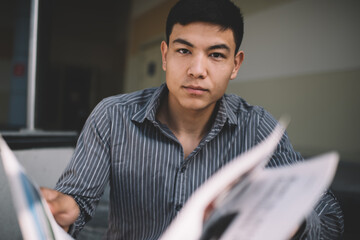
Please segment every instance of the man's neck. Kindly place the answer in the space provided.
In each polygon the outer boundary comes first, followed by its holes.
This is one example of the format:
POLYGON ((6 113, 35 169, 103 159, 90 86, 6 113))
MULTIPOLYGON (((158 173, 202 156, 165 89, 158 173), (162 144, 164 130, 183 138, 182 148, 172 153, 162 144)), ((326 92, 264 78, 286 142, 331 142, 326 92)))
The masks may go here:
POLYGON ((167 125, 169 129, 173 132, 181 144, 184 150, 185 156, 186 157, 197 147, 201 140, 209 131, 214 120, 213 114, 215 107, 215 105, 204 110, 194 110, 184 109, 169 100, 167 95, 164 100, 161 104, 157 113, 157 119, 162 123, 167 125))

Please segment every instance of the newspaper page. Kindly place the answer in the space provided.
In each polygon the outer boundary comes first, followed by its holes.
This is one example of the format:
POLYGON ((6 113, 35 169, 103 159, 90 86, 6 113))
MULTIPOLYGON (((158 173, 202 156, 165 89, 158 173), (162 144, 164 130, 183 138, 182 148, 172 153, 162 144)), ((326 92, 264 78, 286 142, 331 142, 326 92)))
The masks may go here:
POLYGON ((23 238, 24 240, 31 239, 43 240, 60 239, 74 239, 64 231, 56 222, 45 200, 41 195, 39 187, 31 180, 2 137, 0 135, 0 152, 5 171, 8 179, 16 212, 23 238))
POLYGON ((231 190, 226 198, 221 201, 208 219, 204 223, 203 231, 201 239, 220 239, 225 240, 248 239, 269 239, 269 235, 273 239, 289 239, 312 209, 323 193, 330 184, 335 172, 339 156, 335 153, 328 153, 310 160, 294 165, 272 169, 265 169, 252 174, 246 184, 241 184, 237 185, 231 190))
POLYGON ((185 239, 192 240, 199 239, 203 240, 212 239, 232 240, 239 239, 255 240, 270 239, 289 239, 320 198, 322 194, 330 184, 334 176, 339 158, 336 153, 331 153, 296 164, 277 168, 264 168, 275 149, 285 129, 279 125, 268 138, 257 146, 235 159, 215 174, 192 195, 176 218, 162 236, 162 240, 171 239, 175 240, 185 239))

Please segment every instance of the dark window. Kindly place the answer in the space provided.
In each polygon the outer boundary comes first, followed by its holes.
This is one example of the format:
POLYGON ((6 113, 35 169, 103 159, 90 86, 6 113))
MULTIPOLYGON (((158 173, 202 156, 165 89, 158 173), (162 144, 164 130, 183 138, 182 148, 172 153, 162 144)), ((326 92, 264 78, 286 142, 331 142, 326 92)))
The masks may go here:
MULTIPOLYGON (((128 23, 130 8, 130 1, 121 1, 109 0, 100 2, 94 0, 84 1, 48 1, 39 1, 39 10, 37 62, 35 106, 35 129, 53 131, 80 131, 84 122, 93 108, 102 98, 122 92, 126 55, 128 23)), ((6 0, 0 2, 0 29, 2 37, 0 39, 0 131, 26 129, 27 77, 29 35, 31 0, 6 0)))

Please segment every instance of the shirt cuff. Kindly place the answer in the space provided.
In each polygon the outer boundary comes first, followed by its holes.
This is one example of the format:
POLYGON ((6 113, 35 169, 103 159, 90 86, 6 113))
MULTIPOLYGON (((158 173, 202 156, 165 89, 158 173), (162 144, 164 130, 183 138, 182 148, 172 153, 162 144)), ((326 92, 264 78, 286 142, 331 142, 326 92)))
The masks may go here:
POLYGON ((76 237, 83 228, 88 220, 89 218, 87 214, 83 209, 84 209, 83 202, 76 196, 72 196, 78 205, 80 210, 80 213, 78 217, 75 222, 71 225, 68 232, 72 237, 76 238, 76 237))
POLYGON ((312 240, 320 239, 320 219, 316 212, 313 210, 310 215, 308 215, 296 233, 291 239, 294 240, 301 240, 305 239, 312 240))

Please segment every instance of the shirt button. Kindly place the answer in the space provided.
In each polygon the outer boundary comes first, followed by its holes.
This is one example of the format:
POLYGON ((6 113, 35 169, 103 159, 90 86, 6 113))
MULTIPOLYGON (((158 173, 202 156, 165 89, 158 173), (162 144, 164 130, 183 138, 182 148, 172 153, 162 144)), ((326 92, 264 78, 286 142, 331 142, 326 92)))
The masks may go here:
POLYGON ((180 170, 181 173, 184 173, 186 169, 186 167, 184 165, 180 170))
POLYGON ((180 211, 182 207, 182 204, 177 204, 175 207, 176 212, 177 211, 180 211))

